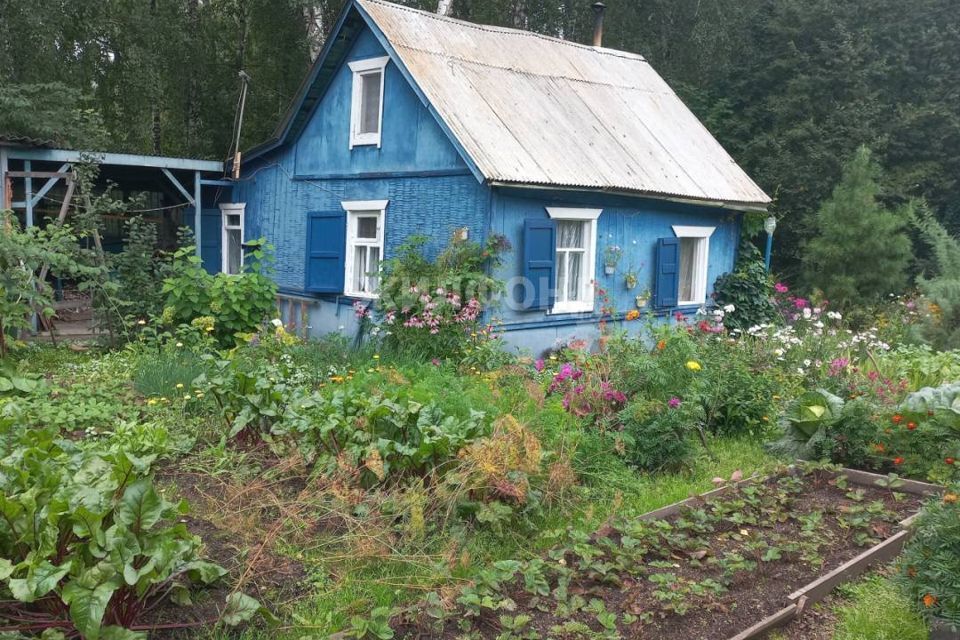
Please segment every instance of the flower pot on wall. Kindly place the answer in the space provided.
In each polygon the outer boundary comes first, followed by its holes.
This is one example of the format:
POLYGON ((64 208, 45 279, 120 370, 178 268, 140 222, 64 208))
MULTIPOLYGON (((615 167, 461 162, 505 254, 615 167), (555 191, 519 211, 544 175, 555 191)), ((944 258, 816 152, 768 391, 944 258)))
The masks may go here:
POLYGON ((604 266, 605 274, 609 276, 614 274, 616 270, 616 265, 612 265, 608 264, 604 266))
POLYGON ((646 294, 642 294, 635 297, 635 303, 637 308, 640 309, 646 307, 649 302, 650 296, 646 294))
POLYGON ((625 285, 628 290, 632 290, 637 286, 638 282, 637 276, 633 273, 628 273, 625 277, 625 285))

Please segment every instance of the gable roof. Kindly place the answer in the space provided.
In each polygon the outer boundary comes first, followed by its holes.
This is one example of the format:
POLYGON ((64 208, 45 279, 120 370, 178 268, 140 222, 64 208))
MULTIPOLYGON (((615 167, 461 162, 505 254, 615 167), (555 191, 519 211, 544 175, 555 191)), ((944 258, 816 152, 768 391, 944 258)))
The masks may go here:
MULTIPOLYGON (((362 16, 437 115, 438 120, 482 177, 489 183, 600 190, 763 208, 771 200, 728 154, 641 55, 587 46, 520 30, 478 25, 377 0, 353 0, 331 38, 336 45, 354 10, 362 16)), ((302 104, 287 118, 305 118, 302 104)), ((329 64, 323 53, 314 68, 329 64)), ((278 131, 277 144, 290 132, 278 131)))

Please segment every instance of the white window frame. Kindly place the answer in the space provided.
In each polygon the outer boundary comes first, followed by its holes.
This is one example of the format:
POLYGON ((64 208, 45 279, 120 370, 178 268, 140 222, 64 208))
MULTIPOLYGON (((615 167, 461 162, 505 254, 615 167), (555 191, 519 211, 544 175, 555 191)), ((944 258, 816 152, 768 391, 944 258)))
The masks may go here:
POLYGON ((676 225, 672 227, 676 238, 693 238, 698 239, 693 266, 693 281, 690 288, 693 293, 693 300, 679 300, 679 291, 682 287, 678 285, 678 306, 685 306, 702 305, 706 303, 708 275, 709 267, 709 251, 710 239, 717 227, 684 226, 676 225))
POLYGON ((389 56, 359 60, 347 63, 353 73, 352 86, 350 133, 350 139, 349 146, 351 150, 357 146, 370 146, 375 145, 379 149, 381 144, 383 117, 385 67, 390 60, 389 56), (378 125, 376 133, 360 133, 360 127, 362 115, 362 77, 372 73, 380 73, 380 79, 378 125))
POLYGON ((230 275, 239 275, 243 270, 244 259, 242 246, 245 239, 245 203, 221 203, 219 207, 221 211, 221 272, 230 275), (228 231, 239 229, 241 242, 240 254, 240 273, 229 273, 229 260, 228 251, 229 247, 228 236, 228 231), (228 225, 228 217, 232 215, 239 215, 240 219, 240 225, 228 225))
MULTIPOLYGON (((593 312, 595 307, 594 297, 596 272, 597 221, 603 209, 555 207, 546 207, 547 212, 550 218, 554 220, 582 222, 585 226, 585 242, 584 271, 581 275, 582 290, 582 300, 574 301, 566 301, 560 300, 560 291, 556 290, 556 301, 549 313, 555 314, 593 312)), ((559 274, 557 272, 554 285, 555 290, 559 274)), ((559 241, 559 233, 556 240, 559 241)))
POLYGON ((380 296, 375 292, 362 292, 354 289, 355 247, 360 245, 379 248, 380 262, 381 267, 384 261, 385 216, 388 200, 377 200, 375 201, 345 201, 340 204, 346 212, 346 253, 344 263, 344 294, 353 297, 375 299, 380 296), (377 213, 377 238, 372 242, 368 239, 357 239, 355 231, 357 218, 370 215, 372 213, 377 213))

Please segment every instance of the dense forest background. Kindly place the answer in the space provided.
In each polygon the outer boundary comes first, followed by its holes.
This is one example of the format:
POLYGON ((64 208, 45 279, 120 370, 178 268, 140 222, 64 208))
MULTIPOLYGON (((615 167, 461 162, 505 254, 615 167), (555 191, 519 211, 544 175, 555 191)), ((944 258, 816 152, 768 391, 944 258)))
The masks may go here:
MULTIPOLYGON (((954 232, 960 230, 960 14, 955 0, 608 0, 606 46, 641 53, 664 76, 747 171, 775 198, 779 217, 777 266, 788 274, 801 268, 799 257, 812 231, 815 212, 839 180, 842 166, 861 144, 869 146, 885 172, 882 197, 892 205, 917 197, 925 198, 938 219, 954 232)), ((238 70, 244 69, 252 78, 241 147, 249 147, 268 136, 288 105, 341 8, 344 0, 0 0, 0 133, 27 135, 78 147, 224 158, 228 152, 239 90, 238 70)), ((589 0, 453 0, 452 15, 469 20, 518 27, 588 43, 593 22, 589 0)), ((433 11, 438 0, 404 0, 405 4, 433 11)))

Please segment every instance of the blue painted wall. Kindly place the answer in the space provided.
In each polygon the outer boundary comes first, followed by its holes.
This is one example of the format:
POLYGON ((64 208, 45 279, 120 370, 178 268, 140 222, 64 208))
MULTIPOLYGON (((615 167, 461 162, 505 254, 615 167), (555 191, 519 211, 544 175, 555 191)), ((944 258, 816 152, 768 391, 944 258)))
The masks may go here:
POLYGON ((350 61, 387 56, 386 52, 369 30, 364 30, 358 37, 347 59, 341 66, 295 145, 295 165, 293 170, 296 175, 317 177, 352 176, 373 173, 416 171, 421 172, 468 172, 467 166, 433 117, 421 102, 409 84, 392 62, 388 64, 384 78, 384 114, 380 146, 362 146, 349 150, 349 136, 352 90, 352 73, 347 65, 350 61))
MULTIPOLYGON (((657 238, 674 236, 672 225, 717 227, 710 239, 708 276, 708 301, 716 278, 732 269, 736 255, 740 226, 740 214, 721 209, 610 195, 539 190, 496 189, 491 210, 491 230, 510 239, 515 249, 506 259, 497 276, 506 281, 523 273, 521 242, 523 222, 526 218, 548 219, 547 207, 582 207, 603 209, 597 223, 596 278, 600 287, 606 290, 618 312, 623 313, 635 308, 635 295, 654 288, 655 251, 657 238), (604 274, 603 251, 609 245, 619 245, 623 250, 623 257, 614 276, 604 274), (638 273, 639 283, 635 289, 627 290, 624 275, 631 269, 638 273)), ((563 314, 519 310, 506 299, 492 315, 502 323, 510 343, 536 352, 574 338, 596 339, 600 303, 595 302, 595 313, 563 314)), ((673 310, 649 309, 668 317, 673 310)), ((623 326, 637 330, 642 323, 634 322, 623 326)), ((684 312, 691 313, 696 309, 688 308, 684 312)))

